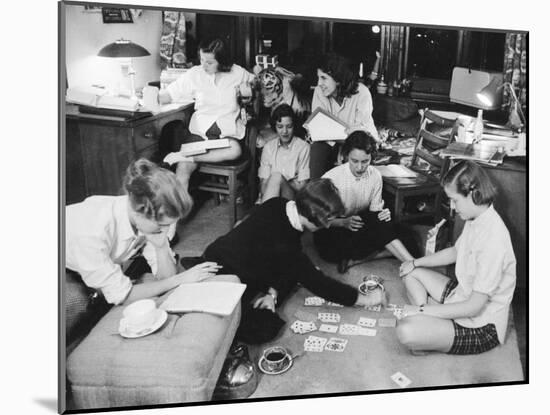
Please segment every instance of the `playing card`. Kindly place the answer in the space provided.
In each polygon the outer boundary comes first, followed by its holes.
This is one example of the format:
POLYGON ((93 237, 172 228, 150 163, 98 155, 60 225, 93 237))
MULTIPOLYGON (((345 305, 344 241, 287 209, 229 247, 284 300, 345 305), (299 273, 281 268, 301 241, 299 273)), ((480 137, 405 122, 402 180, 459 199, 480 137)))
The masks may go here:
POLYGON ((325 302, 325 300, 323 298, 314 296, 312 297, 306 297, 305 300, 305 306, 320 306, 324 304, 325 302))
POLYGON ((327 301, 327 306, 336 307, 345 307, 341 304, 329 301, 328 303, 327 301))
POLYGON ((298 309, 294 314, 294 316, 298 319, 302 321, 311 322, 317 320, 317 315, 309 312, 298 309))
POLYGON ((320 312, 322 313, 318 313, 318 319, 324 323, 339 323, 340 321, 340 315, 337 313, 326 313, 320 312))
POLYGON ((304 351, 318 352, 322 352, 327 340, 326 338, 309 335, 305 340, 304 343, 304 351))
POLYGON ((290 326, 291 330, 295 332, 295 333, 302 334, 314 331, 317 329, 316 325, 312 322, 306 322, 298 320, 297 320, 290 326))
POLYGON ((379 328, 380 327, 395 327, 396 325, 396 319, 392 318, 380 318, 378 321, 379 328))
POLYGON ((350 324, 341 324, 339 329, 339 333, 343 335, 357 335, 360 327, 358 325, 350 324))
POLYGON ((330 333, 334 333, 338 331, 338 327, 337 325, 325 324, 321 324, 318 331, 330 333))
POLYGON ((360 335, 369 336, 376 336, 376 332, 377 332, 375 329, 363 327, 359 327, 359 328, 356 334, 360 335))
POLYGON ((399 306, 395 304, 389 303, 385 306, 386 310, 391 311, 396 310, 394 309, 399 308, 399 306))
POLYGON ((381 305, 379 304, 375 306, 370 306, 366 307, 366 310, 378 312, 382 311, 381 310, 381 305))
POLYGON ((348 340, 339 338, 330 338, 326 344, 325 349, 326 350, 338 352, 343 352, 347 344, 348 340))
POLYGON ((400 372, 397 372, 391 376, 391 379, 398 385, 402 388, 406 387, 412 383, 412 381, 405 376, 405 375, 400 372))
POLYGON ((369 318, 365 317, 360 317, 358 323, 356 323, 360 326, 365 327, 374 327, 376 324, 376 319, 369 318))
POLYGON ((401 307, 394 309, 393 313, 397 320, 402 320, 400 319, 404 318, 403 308, 399 308, 401 307))

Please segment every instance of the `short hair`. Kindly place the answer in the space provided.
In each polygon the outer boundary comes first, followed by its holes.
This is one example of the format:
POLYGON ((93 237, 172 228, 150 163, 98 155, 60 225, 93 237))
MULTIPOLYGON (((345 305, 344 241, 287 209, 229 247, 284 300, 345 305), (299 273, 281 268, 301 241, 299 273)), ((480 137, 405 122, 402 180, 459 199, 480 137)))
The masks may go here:
POLYGON ((186 217, 190 211, 193 203, 190 196, 177 179, 175 174, 169 170, 162 168, 147 159, 142 158, 131 163, 127 169, 123 184, 133 210, 152 220, 161 220, 165 217, 176 218, 180 219, 186 217))
POLYGON ((276 107, 271 115, 270 120, 271 129, 276 130, 276 123, 280 121, 284 117, 291 117, 293 124, 293 126, 296 126, 296 117, 294 112, 291 106, 287 104, 281 104, 276 107))
POLYGON ((349 59, 333 53, 329 53, 322 56, 318 63, 317 68, 331 76, 339 85, 337 87, 336 93, 338 97, 350 97, 358 92, 358 78, 357 73, 352 66, 351 62, 349 59))
POLYGON ((377 145, 375 140, 370 133, 360 130, 358 130, 351 133, 346 139, 343 145, 342 150, 342 156, 347 157, 352 150, 356 149, 365 151, 366 154, 370 154, 373 159, 376 158, 377 152, 377 145))
POLYGON ((471 161, 461 161, 450 169, 444 177, 441 184, 445 187, 452 184, 456 187, 456 192, 466 197, 471 191, 472 199, 475 205, 488 205, 494 202, 497 194, 497 191, 486 172, 477 164, 471 161))
POLYGON ((297 192, 295 200, 297 208, 299 214, 303 216, 316 226, 321 227, 328 227, 331 218, 343 215, 345 209, 338 190, 331 180, 326 178, 313 179, 309 182, 301 189, 297 192))
POLYGON ((214 57, 218 63, 218 72, 230 72, 233 65, 235 61, 231 58, 229 49, 224 42, 220 39, 215 39, 213 40, 206 40, 201 42, 198 49, 204 53, 212 53, 214 57))

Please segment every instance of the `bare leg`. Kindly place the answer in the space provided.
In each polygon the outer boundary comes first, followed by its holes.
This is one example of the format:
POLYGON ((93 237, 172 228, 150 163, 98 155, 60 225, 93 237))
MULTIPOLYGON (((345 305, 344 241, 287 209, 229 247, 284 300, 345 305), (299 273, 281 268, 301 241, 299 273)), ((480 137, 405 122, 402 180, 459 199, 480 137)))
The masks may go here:
POLYGON ((189 180, 193 172, 197 169, 198 165, 197 163, 189 162, 178 162, 176 170, 176 176, 179 181, 182 185, 185 190, 188 191, 189 185, 189 180))
POLYGON ((399 239, 395 239, 389 243, 385 246, 394 256, 402 262, 409 260, 413 260, 414 258, 399 239))
POLYGON ((449 280, 448 277, 438 272, 425 268, 417 268, 403 278, 407 291, 407 295, 412 304, 417 305, 426 304, 429 296, 436 300, 439 301, 444 291, 449 280))
POLYGON ((422 316, 414 315, 400 320, 396 329, 397 336, 400 342, 411 350, 414 354, 419 351, 425 351, 429 350, 434 351, 447 352, 451 349, 454 339, 454 328, 452 320, 442 319, 429 316, 422 316))
POLYGON ((226 148, 214 149, 208 151, 207 153, 194 156, 194 161, 199 163, 202 162, 206 162, 213 163, 222 161, 233 160, 237 159, 241 154, 242 152, 240 144, 237 140, 233 139, 229 139, 230 146, 226 148))
POLYGON ((281 190, 281 185, 284 180, 282 174, 275 172, 270 175, 267 179, 263 181, 262 186, 262 196, 261 203, 274 197, 279 197, 281 190))

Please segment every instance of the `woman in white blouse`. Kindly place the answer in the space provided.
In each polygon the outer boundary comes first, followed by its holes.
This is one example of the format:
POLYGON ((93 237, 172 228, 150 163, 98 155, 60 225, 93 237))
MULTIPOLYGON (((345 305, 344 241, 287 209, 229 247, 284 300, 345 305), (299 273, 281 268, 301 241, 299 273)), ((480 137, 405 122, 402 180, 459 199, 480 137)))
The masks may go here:
POLYGON ((184 73, 175 81, 159 92, 159 103, 164 104, 173 102, 194 100, 195 110, 191 118, 187 132, 175 138, 170 145, 170 151, 178 152, 182 144, 196 141, 229 138, 230 146, 226 148, 213 149, 204 154, 186 157, 178 153, 170 155, 164 160, 170 164, 177 163, 176 175, 187 190, 190 175, 201 162, 218 162, 238 159, 242 151, 239 141, 245 136, 245 122, 239 117, 240 109, 237 99, 238 91, 242 94, 252 93, 250 87, 254 79, 254 75, 232 61, 229 55, 229 50, 222 40, 217 39, 210 42, 201 43, 199 47, 200 65, 191 68, 184 73))
POLYGON ((398 238, 393 226, 389 209, 384 209, 384 202, 382 198, 382 177, 376 168, 370 165, 372 159, 376 153, 376 142, 370 134, 363 131, 356 131, 349 135, 344 143, 342 151, 348 162, 334 168, 322 176, 331 179, 339 191, 345 207, 345 215, 332 220, 329 228, 317 231, 314 235, 315 244, 322 258, 330 262, 337 262, 339 272, 345 272, 352 260, 361 260, 378 251, 387 251, 401 261, 413 260, 412 256, 403 244, 398 238))

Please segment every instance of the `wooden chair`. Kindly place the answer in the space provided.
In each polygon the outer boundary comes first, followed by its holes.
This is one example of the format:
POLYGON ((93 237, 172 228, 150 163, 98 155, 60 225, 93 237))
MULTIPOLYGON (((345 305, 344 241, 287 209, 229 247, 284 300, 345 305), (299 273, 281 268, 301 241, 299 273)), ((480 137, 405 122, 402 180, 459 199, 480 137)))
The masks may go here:
POLYGON ((393 211, 393 217, 396 222, 410 221, 428 218, 433 218, 436 223, 440 218, 443 192, 439 182, 447 171, 449 160, 438 156, 437 151, 446 147, 456 134, 455 121, 443 118, 426 109, 421 121, 421 127, 419 131, 410 167, 416 174, 414 178, 384 177, 384 199, 391 202, 390 205, 393 211), (450 128, 449 138, 427 130, 434 125, 440 129, 450 128), (410 206, 411 203, 424 203, 424 206, 410 206))
POLYGON ((247 125, 244 141, 242 155, 236 160, 213 163, 201 163, 197 170, 199 174, 207 175, 206 180, 199 184, 198 189, 204 191, 216 194, 216 200, 219 205, 222 194, 228 196, 228 200, 231 210, 229 221, 231 229, 237 220, 237 200, 239 196, 246 197, 250 203, 254 202, 256 195, 256 141, 258 132, 257 127, 254 121, 249 121, 247 125))

